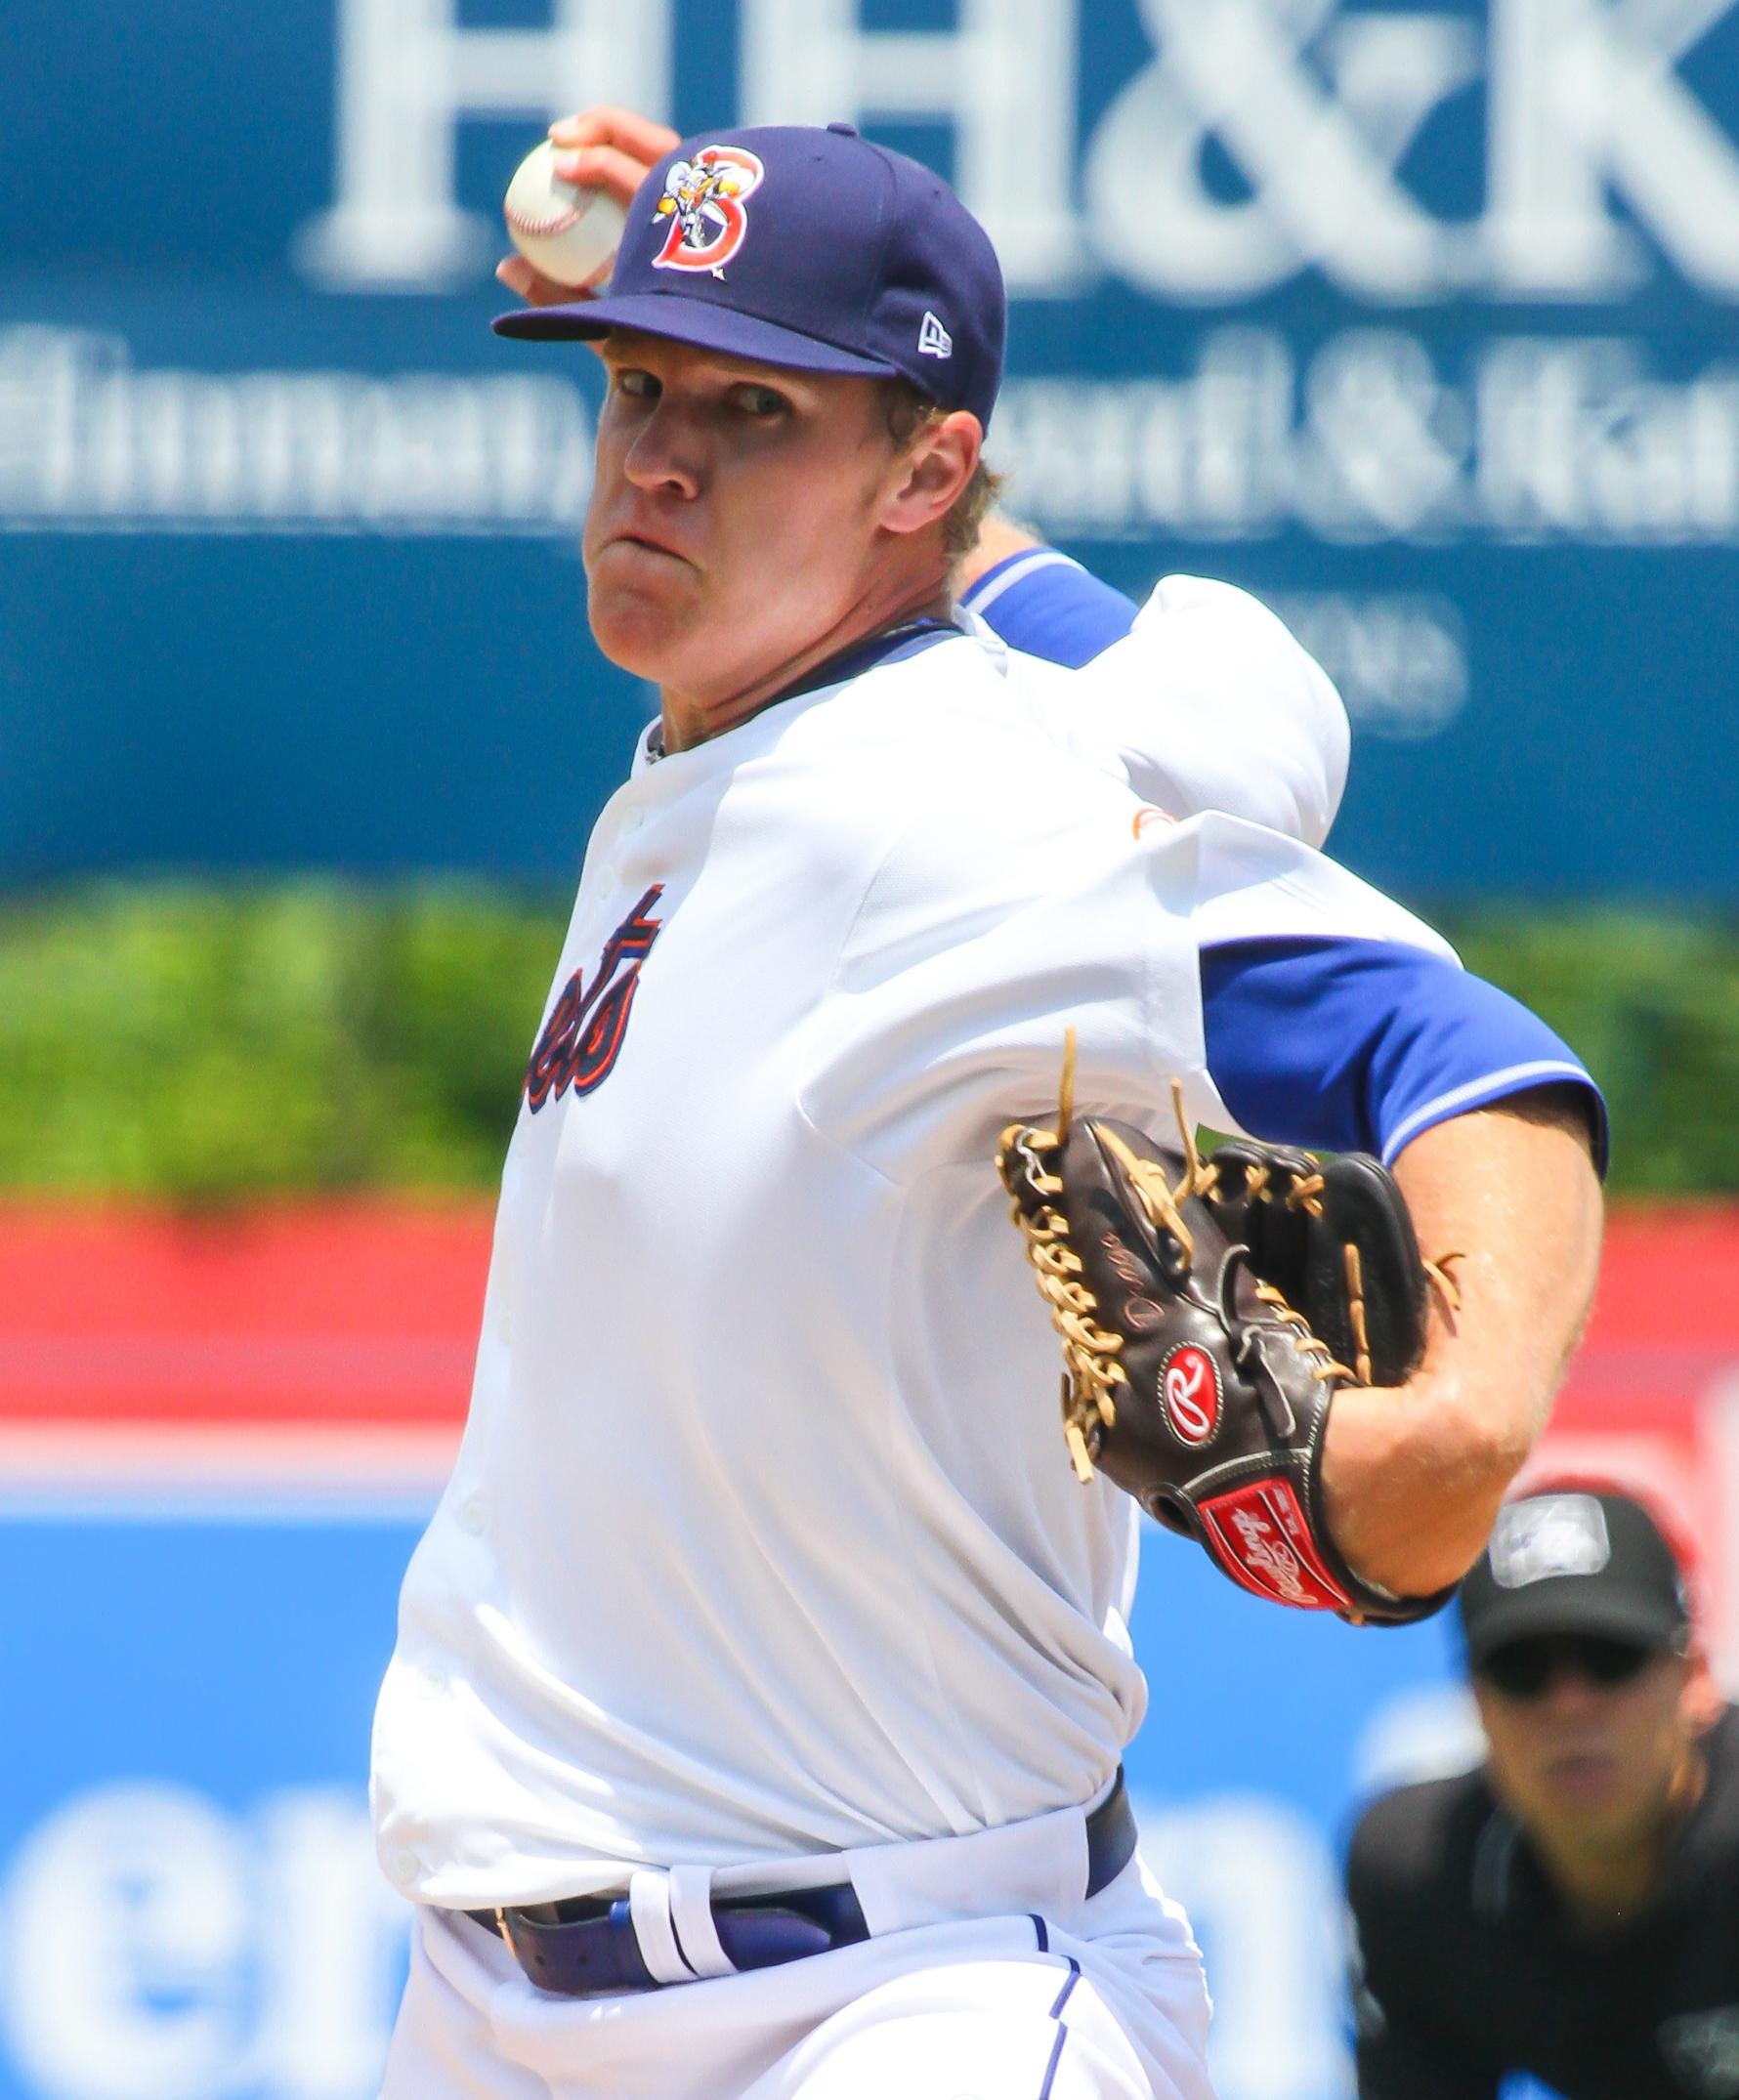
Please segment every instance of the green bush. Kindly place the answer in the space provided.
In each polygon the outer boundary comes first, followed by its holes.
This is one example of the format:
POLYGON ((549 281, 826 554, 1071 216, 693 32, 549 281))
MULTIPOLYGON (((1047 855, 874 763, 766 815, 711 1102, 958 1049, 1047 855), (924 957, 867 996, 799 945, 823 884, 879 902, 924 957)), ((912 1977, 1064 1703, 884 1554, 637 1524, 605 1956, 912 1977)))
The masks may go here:
POLYGON ((1468 966, 1524 999, 1574 1047, 1599 1081, 1609 1106, 1613 1129, 1612 1188, 1618 1192, 1642 1195, 1739 1192, 1739 923, 1716 918, 1594 910, 1553 912, 1487 911, 1439 917, 1468 966))
MULTIPOLYGON (((0 905, 0 1188, 18 1194, 118 1195, 194 1203, 301 1193, 486 1191, 493 1185, 517 1107, 519 1080, 558 955, 569 902, 475 884, 379 888, 301 882, 249 888, 106 885, 0 905)), ((1439 915, 1468 963, 1532 1005, 1591 1063, 1613 1107, 1615 1190, 1646 1194, 1739 1193, 1739 925, 1690 916, 1481 909, 1439 915)))
POLYGON ((13 904, 0 913, 0 1188, 155 1197, 192 1202, 260 1195, 368 1189, 484 1189, 495 1178, 516 1109, 518 1083, 561 942, 563 910, 505 893, 451 888, 374 892, 331 885, 292 885, 253 890, 114 887, 13 904))

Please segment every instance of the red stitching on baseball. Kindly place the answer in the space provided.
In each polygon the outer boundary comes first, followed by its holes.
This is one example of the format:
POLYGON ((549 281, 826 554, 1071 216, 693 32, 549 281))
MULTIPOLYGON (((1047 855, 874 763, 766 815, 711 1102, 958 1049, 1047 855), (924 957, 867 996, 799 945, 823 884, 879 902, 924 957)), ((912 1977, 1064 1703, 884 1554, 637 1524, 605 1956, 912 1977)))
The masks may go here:
POLYGON ((582 215, 581 207, 571 207, 558 215, 545 219, 529 218, 509 204, 503 207, 508 223, 518 231, 534 237, 548 237, 566 231, 577 224, 582 215))

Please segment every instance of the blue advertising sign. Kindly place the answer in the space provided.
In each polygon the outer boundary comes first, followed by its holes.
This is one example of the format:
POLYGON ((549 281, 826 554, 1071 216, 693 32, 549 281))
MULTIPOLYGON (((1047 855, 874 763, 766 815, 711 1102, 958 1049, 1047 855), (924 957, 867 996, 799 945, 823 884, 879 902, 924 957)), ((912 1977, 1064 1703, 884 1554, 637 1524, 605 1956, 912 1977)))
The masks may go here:
POLYGON ((1010 381, 991 440, 1016 510, 1133 594, 1178 568, 1227 577, 1270 598, 1340 683, 1359 733, 1338 852, 1404 893, 1739 897, 1730 658, 1739 636, 1739 0, 319 0, 273 11, 71 0, 13 14, 0 117, 0 871, 25 881, 100 867, 480 868, 565 879, 648 702, 588 642, 574 540, 586 499, 596 389, 582 349, 497 343, 488 333, 505 178, 551 114, 608 99, 694 127, 845 117, 943 167, 994 232, 1014 294, 1010 381))

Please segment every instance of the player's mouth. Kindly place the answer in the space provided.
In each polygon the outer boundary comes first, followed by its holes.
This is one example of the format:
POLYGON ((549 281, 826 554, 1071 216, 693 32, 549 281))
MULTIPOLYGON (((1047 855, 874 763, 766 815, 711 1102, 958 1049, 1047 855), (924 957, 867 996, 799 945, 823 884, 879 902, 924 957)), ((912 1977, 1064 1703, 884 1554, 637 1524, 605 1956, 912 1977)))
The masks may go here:
POLYGON ((632 548, 694 566, 691 560, 679 547, 655 533, 640 528, 615 533, 606 544, 632 548))
POLYGON ((1589 1750, 1564 1753, 1549 1760, 1545 1770, 1548 1781, 1560 1797, 1567 1801, 1591 1802, 1604 1796, 1617 1777, 1617 1760, 1608 1753, 1589 1750))

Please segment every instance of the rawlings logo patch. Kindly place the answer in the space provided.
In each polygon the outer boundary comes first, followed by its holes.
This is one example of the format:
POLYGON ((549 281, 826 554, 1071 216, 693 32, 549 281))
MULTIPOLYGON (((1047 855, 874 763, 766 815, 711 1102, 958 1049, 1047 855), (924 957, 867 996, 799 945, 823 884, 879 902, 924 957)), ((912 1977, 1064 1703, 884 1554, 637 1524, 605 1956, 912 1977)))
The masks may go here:
POLYGON ((1281 1477, 1258 1481, 1202 1502, 1198 1509, 1206 1528, 1206 1541, 1225 1574, 1258 1597, 1302 1609, 1343 1609, 1350 1601, 1320 1560, 1291 1483, 1281 1477))
POLYGON ((663 246, 653 260, 655 268, 718 273, 741 247, 749 228, 744 202, 764 179, 764 167, 756 153, 741 147, 714 145, 700 148, 692 161, 677 160, 666 173, 664 190, 656 207, 656 217, 670 220, 663 246))
POLYGON ((1194 1447, 1207 1443, 1218 1425, 1221 1400, 1218 1370, 1211 1357, 1198 1346, 1185 1344, 1178 1347, 1166 1360, 1162 1370, 1161 1387, 1166 1421, 1181 1443, 1194 1447))
POLYGON ((649 916, 664 886, 654 884, 606 943, 598 967, 588 987, 582 970, 573 972, 554 1004, 526 1071, 522 1092, 532 1114, 570 1089, 576 1097, 591 1093, 608 1076, 621 1049, 643 961, 657 937, 662 922, 649 916))

